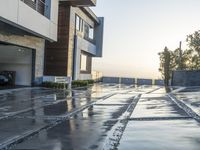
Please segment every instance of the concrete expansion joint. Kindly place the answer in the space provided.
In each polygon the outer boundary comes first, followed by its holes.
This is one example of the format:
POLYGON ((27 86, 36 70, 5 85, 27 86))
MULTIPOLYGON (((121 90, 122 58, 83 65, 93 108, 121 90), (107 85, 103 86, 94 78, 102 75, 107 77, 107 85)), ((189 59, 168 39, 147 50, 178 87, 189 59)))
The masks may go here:
POLYGON ((173 120, 180 120, 193 119, 192 117, 188 116, 184 117, 148 117, 134 118, 130 118, 129 121, 158 121, 173 120))
POLYGON ((127 109, 121 116, 118 120, 118 122, 113 126, 111 130, 108 134, 107 139, 106 137, 105 143, 103 147, 103 150, 116 150, 123 135, 123 131, 124 132, 130 118, 132 113, 134 110, 142 94, 138 94, 140 95, 135 96, 132 101, 129 105, 127 109))
POLYGON ((157 88, 152 90, 145 93, 145 94, 149 94, 158 90, 162 88, 163 87, 159 87, 157 88))
POLYGON ((106 95, 100 98, 98 102, 101 101, 103 101, 119 93, 112 93, 107 95, 106 95))
POLYGON ((174 94, 182 91, 186 89, 186 87, 181 87, 179 88, 174 90, 169 93, 174 94))
POLYGON ((185 111, 187 115, 193 118, 198 122, 200 122, 200 116, 189 107, 185 104, 177 99, 172 93, 168 93, 167 96, 180 108, 184 111, 185 111))
POLYGON ((128 103, 124 103, 122 104, 95 104, 93 105, 100 106, 120 106, 124 105, 125 106, 130 104, 128 103))

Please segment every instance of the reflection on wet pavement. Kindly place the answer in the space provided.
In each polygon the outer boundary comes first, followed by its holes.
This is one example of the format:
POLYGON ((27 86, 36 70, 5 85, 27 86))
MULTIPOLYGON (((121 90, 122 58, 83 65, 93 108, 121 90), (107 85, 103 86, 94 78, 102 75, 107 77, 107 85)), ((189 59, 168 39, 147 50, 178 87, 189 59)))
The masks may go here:
POLYGON ((0 117, 14 113, 20 112, 24 110, 26 110, 25 111, 29 109, 38 108, 47 105, 55 103, 55 102, 63 99, 66 98, 66 93, 56 93, 58 94, 47 95, 44 97, 38 98, 40 99, 24 100, 18 99, 18 98, 12 101, 8 101, 0 104, 0 117))
MULTIPOLYGON (((74 89, 68 92, 60 90, 55 90, 44 88, 28 88, 21 90, 12 90, 0 93, 0 149, 5 148, 16 150, 28 149, 41 150, 88 150, 101 149, 108 150, 112 149, 127 150, 166 149, 175 150, 184 149, 195 150, 199 149, 200 143, 200 128, 199 123, 195 120, 180 106, 175 103, 166 93, 166 88, 154 86, 137 86, 109 84, 96 84, 88 88, 84 88, 74 89)), ((198 115, 200 102, 199 101, 199 92, 196 87, 193 92, 191 88, 187 89, 173 88, 176 90, 173 94, 181 101, 194 110, 198 115)))
POLYGON ((62 116, 66 114, 67 116, 67 113, 71 112, 76 109, 81 107, 82 106, 89 104, 93 101, 91 98, 66 98, 66 99, 57 103, 51 105, 47 105, 37 109, 23 113, 22 113, 18 116, 23 116, 36 117, 40 117, 57 116, 62 115, 62 116))
POLYGON ((99 149, 102 147, 108 132, 116 122, 117 120, 127 108, 127 106, 93 106, 76 115, 76 116, 69 120, 65 121, 62 123, 51 129, 46 131, 40 132, 40 134, 34 137, 30 140, 21 144, 20 144, 14 149, 27 149, 27 147, 30 149, 35 149, 52 150, 57 149, 62 150, 81 149, 79 150, 86 149, 84 150, 93 149, 99 149), (78 145, 77 143, 78 140, 78 145))

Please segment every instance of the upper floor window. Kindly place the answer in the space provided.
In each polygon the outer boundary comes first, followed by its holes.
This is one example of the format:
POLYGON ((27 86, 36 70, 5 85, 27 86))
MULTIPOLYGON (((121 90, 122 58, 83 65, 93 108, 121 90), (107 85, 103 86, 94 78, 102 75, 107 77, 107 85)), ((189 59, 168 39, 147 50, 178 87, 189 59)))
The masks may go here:
POLYGON ((80 31, 81 29, 81 19, 77 14, 76 16, 76 30, 80 31))
POLYGON ((85 24, 85 28, 84 26, 85 30, 84 32, 84 36, 86 39, 90 39, 93 40, 94 38, 94 28, 89 25, 86 23, 85 24))
POLYGON ((90 27, 89 30, 89 37, 90 39, 94 39, 94 28, 90 27))
POLYGON ((84 29, 84 36, 86 39, 89 38, 89 25, 86 23, 85 22, 84 29))

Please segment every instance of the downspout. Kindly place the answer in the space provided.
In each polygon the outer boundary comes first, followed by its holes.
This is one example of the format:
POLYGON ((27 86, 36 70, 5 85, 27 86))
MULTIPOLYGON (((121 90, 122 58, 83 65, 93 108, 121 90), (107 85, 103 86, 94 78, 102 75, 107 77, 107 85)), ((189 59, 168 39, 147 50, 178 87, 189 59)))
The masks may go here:
POLYGON ((72 80, 76 80, 77 78, 77 70, 76 65, 77 67, 77 48, 78 50, 77 43, 77 35, 74 35, 74 47, 73 52, 74 50, 73 55, 73 67, 72 80))

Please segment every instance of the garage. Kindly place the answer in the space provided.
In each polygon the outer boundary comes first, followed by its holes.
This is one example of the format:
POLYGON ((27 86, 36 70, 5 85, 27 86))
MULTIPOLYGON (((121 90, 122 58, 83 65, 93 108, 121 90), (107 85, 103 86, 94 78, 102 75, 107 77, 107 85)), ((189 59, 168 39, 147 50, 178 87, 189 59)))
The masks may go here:
POLYGON ((34 63, 34 56, 33 58, 34 52, 34 50, 26 48, 13 45, 1 44, 0 45, 0 73, 5 72, 11 72, 15 74, 14 77, 14 83, 12 84, 16 85, 31 86, 34 76, 34 67, 33 61, 34 63))

